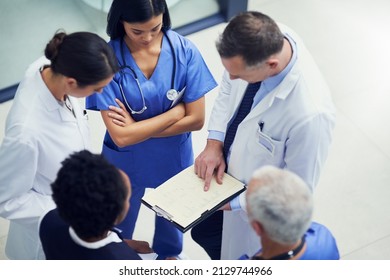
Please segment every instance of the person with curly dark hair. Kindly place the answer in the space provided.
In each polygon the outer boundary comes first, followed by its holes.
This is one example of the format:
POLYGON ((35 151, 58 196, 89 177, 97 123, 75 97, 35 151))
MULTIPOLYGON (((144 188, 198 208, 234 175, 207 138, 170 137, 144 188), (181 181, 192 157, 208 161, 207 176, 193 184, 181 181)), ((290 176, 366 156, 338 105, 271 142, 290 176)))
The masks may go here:
POLYGON ((87 259, 91 260, 102 259, 141 259, 136 251, 143 253, 148 253, 152 251, 147 242, 123 239, 114 227, 123 220, 129 209, 129 201, 131 194, 131 182, 125 173, 106 161, 102 156, 85 150, 74 153, 64 160, 55 180, 51 185, 53 192, 52 196, 57 208, 48 212, 41 221, 39 233, 46 259, 87 259))

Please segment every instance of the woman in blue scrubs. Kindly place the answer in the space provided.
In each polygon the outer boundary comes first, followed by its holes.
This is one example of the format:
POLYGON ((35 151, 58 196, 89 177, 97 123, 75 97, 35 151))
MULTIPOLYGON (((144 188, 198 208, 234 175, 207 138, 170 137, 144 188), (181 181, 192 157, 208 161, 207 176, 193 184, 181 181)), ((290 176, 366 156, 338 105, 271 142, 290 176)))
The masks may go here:
MULTIPOLYGON (((165 0, 114 0, 108 15, 107 32, 111 39, 109 43, 115 51, 121 70, 104 90, 101 95, 94 95, 87 98, 87 109, 100 110, 107 129, 104 140, 102 152, 107 159, 119 168, 125 171, 131 179, 133 191, 130 203, 130 210, 125 220, 119 226, 125 239, 131 240, 145 188, 155 188, 193 163, 191 131, 199 130, 203 127, 205 115, 205 94, 216 87, 216 83, 201 55, 193 43, 170 29, 171 25, 169 13, 165 0)), ((162 259, 179 255, 182 250, 182 233, 166 220, 156 216, 153 249, 162 259)))

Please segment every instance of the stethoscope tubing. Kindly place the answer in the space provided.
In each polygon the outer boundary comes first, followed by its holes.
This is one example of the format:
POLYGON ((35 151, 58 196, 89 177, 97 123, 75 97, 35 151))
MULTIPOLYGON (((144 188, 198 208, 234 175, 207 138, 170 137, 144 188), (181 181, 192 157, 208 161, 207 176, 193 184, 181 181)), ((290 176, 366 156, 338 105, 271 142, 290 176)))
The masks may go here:
MULTIPOLYGON (((126 62, 124 54, 124 49, 123 45, 124 45, 123 39, 122 37, 120 44, 120 48, 122 61, 122 65, 120 65, 120 75, 124 75, 122 71, 126 68, 130 69, 132 73, 137 84, 138 89, 139 89, 143 104, 143 108, 142 109, 137 111, 132 109, 128 102, 123 90, 123 88, 121 84, 121 78, 118 83, 122 97, 126 106, 131 113, 134 114, 141 114, 147 109, 143 92, 137 75, 134 69, 126 64, 126 62)), ((169 98, 169 93, 173 91, 177 94, 177 92, 174 88, 174 84, 176 71, 176 56, 174 48, 172 43, 170 39, 166 33, 167 32, 163 30, 162 32, 167 39, 169 45, 172 53, 173 59, 173 66, 171 78, 171 87, 167 92, 167 96, 171 101, 171 98, 169 98)))

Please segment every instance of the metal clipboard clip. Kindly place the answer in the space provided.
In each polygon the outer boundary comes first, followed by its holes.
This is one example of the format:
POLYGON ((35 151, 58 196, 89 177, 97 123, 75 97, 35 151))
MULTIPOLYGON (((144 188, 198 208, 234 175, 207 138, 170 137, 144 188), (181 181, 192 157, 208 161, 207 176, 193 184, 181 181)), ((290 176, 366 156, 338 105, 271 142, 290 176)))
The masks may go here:
POLYGON ((156 212, 157 216, 162 217, 170 221, 172 221, 173 215, 170 214, 159 207, 155 205, 155 206, 152 207, 152 211, 153 210, 156 212))

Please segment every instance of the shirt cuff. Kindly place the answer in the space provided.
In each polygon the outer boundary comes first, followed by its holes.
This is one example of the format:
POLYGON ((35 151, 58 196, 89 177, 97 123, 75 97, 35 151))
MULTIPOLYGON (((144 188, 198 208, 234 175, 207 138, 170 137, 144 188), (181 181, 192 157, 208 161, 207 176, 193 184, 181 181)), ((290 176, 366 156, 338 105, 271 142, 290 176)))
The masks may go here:
POLYGON ((230 206, 232 211, 242 210, 246 212, 247 212, 246 207, 246 191, 245 191, 239 195, 232 200, 230 202, 230 206))
POLYGON ((237 197, 235 197, 232 201, 231 199, 230 204, 231 210, 240 210, 241 208, 239 196, 237 197))
POLYGON ((208 139, 218 140, 219 141, 224 142, 225 134, 225 133, 219 131, 211 130, 210 130, 208 135, 208 139))

